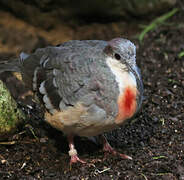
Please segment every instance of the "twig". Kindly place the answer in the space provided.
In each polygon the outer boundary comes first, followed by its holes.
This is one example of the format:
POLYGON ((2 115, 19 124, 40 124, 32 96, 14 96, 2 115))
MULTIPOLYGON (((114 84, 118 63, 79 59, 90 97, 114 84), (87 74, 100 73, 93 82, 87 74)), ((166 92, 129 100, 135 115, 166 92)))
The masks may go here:
POLYGON ((145 174, 141 173, 141 174, 144 178, 145 180, 149 180, 148 179, 145 174))
POLYGON ((36 142, 38 141, 34 139, 30 141, 14 141, 4 142, 0 142, 0 145, 10 145, 19 144, 17 143, 22 144, 20 143, 25 144, 31 144, 36 142))
POLYGON ((109 168, 105 168, 105 169, 101 171, 97 169, 95 169, 95 174, 100 174, 105 172, 111 169, 109 168))
POLYGON ((38 138, 35 134, 32 126, 28 124, 26 124, 25 127, 29 128, 29 129, 33 135, 36 140, 38 140, 38 138))
POLYGON ((0 142, 0 145, 13 145, 17 143, 17 141, 11 141, 7 142, 0 142))

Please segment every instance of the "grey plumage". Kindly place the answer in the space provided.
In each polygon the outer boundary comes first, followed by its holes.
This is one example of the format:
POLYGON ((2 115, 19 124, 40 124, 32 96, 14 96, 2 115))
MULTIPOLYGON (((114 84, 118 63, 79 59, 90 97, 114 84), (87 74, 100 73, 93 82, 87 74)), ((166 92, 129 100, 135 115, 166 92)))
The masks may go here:
MULTIPOLYGON (((96 104, 100 107, 104 109, 110 115, 117 116, 117 111, 116 102, 118 94, 118 86, 114 76, 111 72, 105 61, 105 57, 104 48, 108 45, 106 41, 92 40, 81 41, 77 40, 66 42, 57 47, 49 47, 38 49, 34 53, 30 55, 23 53, 20 54, 19 61, 8 64, 0 65, 0 73, 4 71, 21 71, 23 74, 23 76, 31 87, 32 86, 35 69, 37 68, 38 73, 37 78, 39 79, 36 86, 39 87, 42 82, 45 81, 45 87, 49 98, 53 104, 54 108, 59 109, 59 104, 61 100, 64 105, 68 106, 68 105, 72 106, 77 102, 84 96, 92 94, 96 99, 96 104)), ((115 40, 111 41, 110 45, 116 45, 115 47, 118 53, 120 53, 123 58, 130 59, 129 65, 134 66, 135 62, 131 62, 131 56, 135 57, 135 48, 130 41, 126 40, 125 39, 126 43, 117 46, 117 43, 122 43, 120 38, 115 40), (124 48, 128 44, 132 48, 124 48), (117 48, 122 46, 122 50, 117 48)), ((135 65, 134 71, 140 83, 140 87, 142 87, 142 83, 140 78, 139 71, 135 65)))
POLYGON ((68 135, 90 136, 94 136, 117 127, 115 120, 119 116, 122 120, 121 125, 125 120, 131 118, 140 109, 142 101, 143 87, 140 72, 136 64, 136 53, 134 44, 128 40, 120 38, 117 38, 110 41, 92 40, 86 40, 82 41, 76 40, 66 42, 58 46, 51 46, 44 48, 37 49, 34 53, 29 55, 21 52, 20 58, 16 61, 5 64, 0 63, 0 73, 4 71, 20 71, 26 84, 36 92, 41 95, 41 99, 49 113, 46 114, 46 121, 56 128, 68 135), (127 111, 119 109, 125 106, 129 109, 127 111), (127 89, 127 95, 123 96, 125 89, 127 89), (126 102, 130 99, 130 103, 126 102), (125 115, 121 113, 125 111, 125 115), (125 98, 128 96, 127 101, 125 98))

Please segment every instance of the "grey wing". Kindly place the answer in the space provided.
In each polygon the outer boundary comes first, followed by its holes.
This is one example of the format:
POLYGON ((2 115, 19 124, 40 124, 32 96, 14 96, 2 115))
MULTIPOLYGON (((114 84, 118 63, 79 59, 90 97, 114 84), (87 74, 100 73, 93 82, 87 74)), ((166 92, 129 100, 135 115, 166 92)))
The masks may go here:
POLYGON ((87 53, 89 51, 90 47, 85 48, 81 48, 78 46, 73 49, 68 46, 64 47, 51 47, 46 50, 40 61, 40 66, 37 70, 36 75, 37 82, 36 83, 39 88, 40 93, 43 95, 43 100, 45 104, 47 109, 51 112, 55 110, 63 110, 69 106, 74 106, 78 101, 82 101, 87 104, 90 104, 92 100, 91 98, 85 98, 85 96, 89 96, 90 93, 88 87, 91 76, 91 71, 89 67, 90 62, 90 58, 86 59, 92 53, 94 49, 87 53))
POLYGON ((64 45, 57 47, 50 47, 42 49, 36 51, 35 55, 40 58, 39 65, 35 70, 33 74, 33 82, 36 78, 35 86, 40 92, 43 96, 43 100, 47 109, 52 113, 56 110, 64 110, 69 106, 74 106, 77 102, 81 102, 88 106, 94 104, 109 114, 113 116, 117 115, 117 108, 116 104, 118 93, 118 86, 115 79, 110 70, 107 66, 104 60, 103 55, 103 49, 106 44, 104 41, 74 41, 74 43, 69 42, 64 45))

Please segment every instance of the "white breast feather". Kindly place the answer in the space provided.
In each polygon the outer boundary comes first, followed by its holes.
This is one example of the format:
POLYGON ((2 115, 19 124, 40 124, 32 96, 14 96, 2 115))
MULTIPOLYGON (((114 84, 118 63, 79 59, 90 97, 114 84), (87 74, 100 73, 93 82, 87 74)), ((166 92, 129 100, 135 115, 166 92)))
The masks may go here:
POLYGON ((107 57, 106 60, 107 64, 111 70, 112 72, 115 76, 116 80, 118 83, 120 93, 123 92, 124 88, 128 86, 135 86, 136 88, 137 82, 136 84, 136 79, 132 72, 128 72, 124 70, 126 67, 126 65, 121 63, 121 62, 117 60, 110 57, 107 57))

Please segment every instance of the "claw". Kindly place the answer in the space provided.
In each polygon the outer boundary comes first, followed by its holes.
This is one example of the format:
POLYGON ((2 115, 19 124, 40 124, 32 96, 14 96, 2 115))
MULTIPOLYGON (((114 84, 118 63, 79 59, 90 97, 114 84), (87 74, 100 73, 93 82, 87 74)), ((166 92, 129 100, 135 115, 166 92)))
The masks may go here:
POLYGON ((72 165, 74 163, 81 162, 79 163, 85 164, 86 162, 80 159, 77 154, 72 156, 71 155, 70 165, 72 165))
POLYGON ((127 159, 132 160, 132 157, 129 156, 125 154, 120 153, 113 149, 109 143, 108 142, 106 138, 104 137, 106 136, 101 136, 101 137, 103 144, 103 150, 105 153, 105 158, 107 155, 107 153, 110 153, 114 155, 118 155, 123 159, 127 159))

